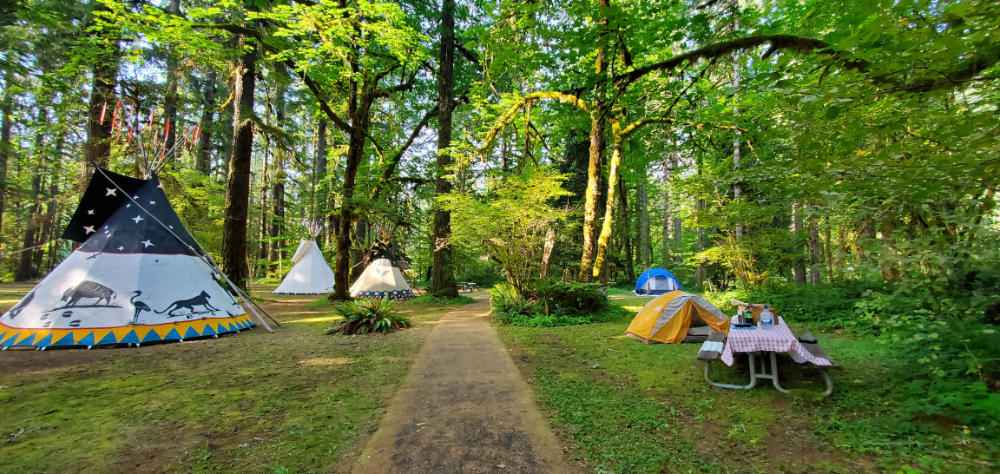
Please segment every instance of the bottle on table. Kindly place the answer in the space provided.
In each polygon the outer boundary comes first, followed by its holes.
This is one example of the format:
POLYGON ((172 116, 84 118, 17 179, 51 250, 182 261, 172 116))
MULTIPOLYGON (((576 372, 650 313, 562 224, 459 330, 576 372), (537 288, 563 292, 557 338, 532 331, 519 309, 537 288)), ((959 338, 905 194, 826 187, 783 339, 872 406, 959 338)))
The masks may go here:
POLYGON ((760 314, 760 323, 764 325, 773 325, 775 321, 774 320, 774 314, 770 310, 768 305, 765 305, 763 309, 760 314))

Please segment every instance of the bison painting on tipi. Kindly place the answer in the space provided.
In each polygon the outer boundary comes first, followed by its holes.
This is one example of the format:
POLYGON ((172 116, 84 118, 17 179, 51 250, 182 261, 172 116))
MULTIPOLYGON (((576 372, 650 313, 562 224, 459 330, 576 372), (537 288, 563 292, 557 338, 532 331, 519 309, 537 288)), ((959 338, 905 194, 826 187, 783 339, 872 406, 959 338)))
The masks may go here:
POLYGON ((0 348, 21 346, 38 348, 132 344, 180 340, 234 332, 253 327, 254 323, 233 293, 221 274, 181 223, 168 201, 155 175, 147 180, 132 178, 98 168, 63 236, 82 243, 15 306, 0 317, 0 348))

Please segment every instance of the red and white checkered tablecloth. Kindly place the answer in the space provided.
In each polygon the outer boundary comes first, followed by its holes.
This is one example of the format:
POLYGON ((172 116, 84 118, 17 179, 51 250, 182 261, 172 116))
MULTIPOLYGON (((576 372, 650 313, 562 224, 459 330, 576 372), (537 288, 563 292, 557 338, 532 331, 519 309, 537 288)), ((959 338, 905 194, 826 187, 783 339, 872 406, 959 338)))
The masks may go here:
POLYGON ((788 353, 796 363, 808 362, 818 366, 832 366, 831 362, 825 358, 817 357, 804 348, 782 318, 778 317, 778 323, 773 326, 763 328, 759 326, 753 329, 747 329, 731 328, 728 334, 725 346, 721 356, 722 362, 729 366, 733 365, 735 353, 760 352, 764 351, 788 353))

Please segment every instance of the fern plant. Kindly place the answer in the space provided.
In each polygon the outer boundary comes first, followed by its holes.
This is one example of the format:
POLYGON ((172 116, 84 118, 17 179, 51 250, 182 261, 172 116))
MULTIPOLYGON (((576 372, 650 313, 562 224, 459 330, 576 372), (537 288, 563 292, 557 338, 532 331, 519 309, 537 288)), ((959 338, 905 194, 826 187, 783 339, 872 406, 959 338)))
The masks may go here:
POLYGON ((343 304, 337 307, 333 312, 345 318, 334 326, 326 330, 325 334, 358 334, 387 333, 412 326, 410 320, 403 314, 396 310, 392 301, 387 299, 360 299, 352 302, 343 304))

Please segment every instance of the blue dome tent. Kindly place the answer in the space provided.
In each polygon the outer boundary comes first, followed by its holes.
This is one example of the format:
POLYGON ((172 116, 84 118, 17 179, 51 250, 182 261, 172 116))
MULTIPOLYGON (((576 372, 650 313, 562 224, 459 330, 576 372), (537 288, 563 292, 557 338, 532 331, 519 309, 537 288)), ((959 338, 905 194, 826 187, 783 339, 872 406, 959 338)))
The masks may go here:
POLYGON ((657 268, 653 268, 642 273, 637 280, 634 292, 637 295, 660 295, 677 290, 683 290, 680 283, 668 270, 657 268))

